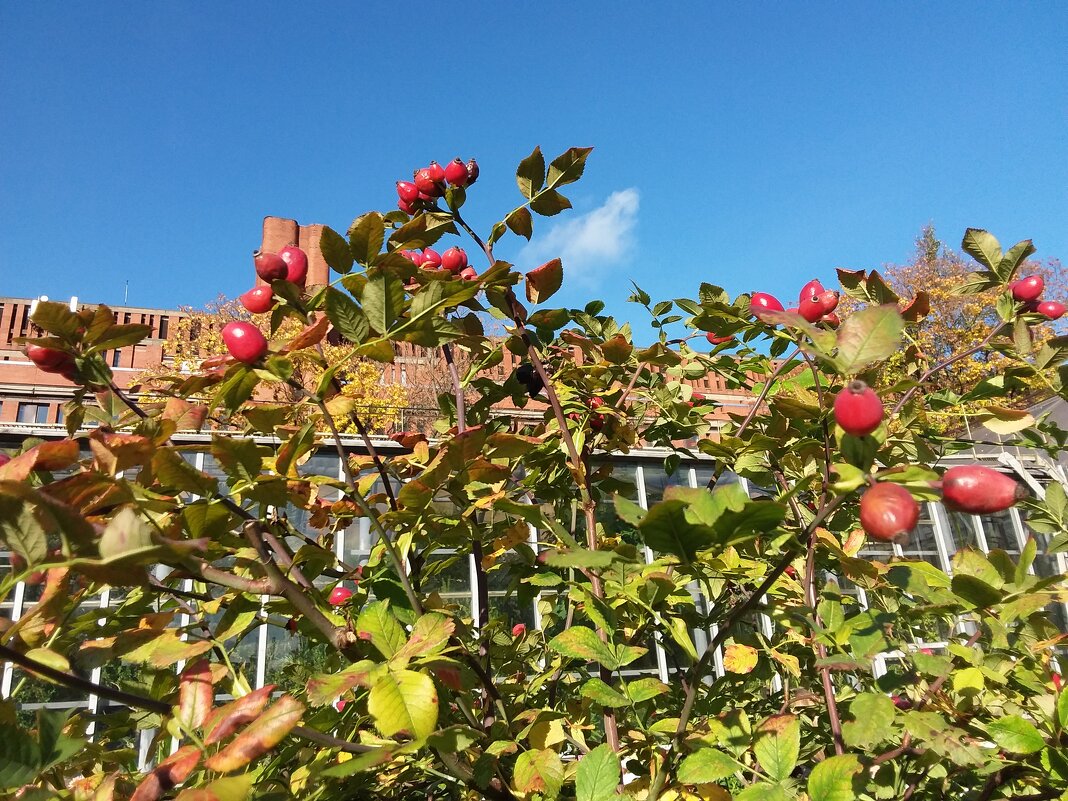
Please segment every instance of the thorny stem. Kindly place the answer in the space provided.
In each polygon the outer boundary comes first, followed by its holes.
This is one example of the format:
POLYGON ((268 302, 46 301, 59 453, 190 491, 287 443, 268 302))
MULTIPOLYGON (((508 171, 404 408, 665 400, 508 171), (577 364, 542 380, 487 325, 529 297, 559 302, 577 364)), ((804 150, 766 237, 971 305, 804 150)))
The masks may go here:
MULTIPOLYGON (((819 670, 836 754, 841 756, 844 752, 844 744, 841 721, 829 668, 822 666, 819 670)), ((815 586, 815 556, 817 537, 817 526, 811 526, 808 536, 803 586, 805 601, 811 610, 817 625, 822 625, 817 610, 817 596, 815 586)), ((802 513, 796 498, 790 496, 788 501, 799 526, 804 525, 802 513)), ((783 491, 789 493, 789 487, 784 475, 777 466, 775 472, 776 479, 783 491)), ((827 657, 826 647, 817 640, 815 646, 817 656, 821 661, 827 657)))
MULTIPOLYGON (((598 550, 596 534, 596 508, 589 481, 589 470, 572 437, 558 396, 524 322, 525 312, 514 292, 509 288, 506 295, 512 321, 527 350, 527 354, 544 387, 544 391, 551 407, 572 465, 584 511, 586 526, 587 548, 592 551, 598 550)), ((606 708, 604 712, 605 740, 614 752, 619 750, 619 734, 614 712, 606 708)), ((496 263, 492 248, 475 233, 462 217, 458 210, 452 210, 452 217, 465 230, 484 252, 491 267, 496 263)), ((599 576, 590 571, 591 591, 595 598, 604 599, 603 588, 599 576)), ((599 627, 597 633, 602 642, 608 643, 608 634, 599 627)))
POLYGON ((354 634, 346 628, 336 626, 320 612, 318 607, 302 588, 282 574, 271 555, 264 540, 265 529, 260 521, 250 521, 243 526, 244 536, 263 563, 265 571, 282 595, 314 626, 319 630, 334 648, 351 658, 357 655, 353 648, 356 640, 354 634))

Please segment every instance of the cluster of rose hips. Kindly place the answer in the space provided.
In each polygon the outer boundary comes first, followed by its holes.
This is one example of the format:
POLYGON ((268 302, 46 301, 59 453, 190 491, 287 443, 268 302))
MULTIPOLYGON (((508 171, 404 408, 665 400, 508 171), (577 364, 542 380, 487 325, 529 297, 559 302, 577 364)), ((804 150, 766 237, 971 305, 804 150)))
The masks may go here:
POLYGON ((780 301, 772 295, 757 291, 751 296, 750 307, 752 314, 759 320, 763 321, 765 312, 774 311, 779 312, 784 311, 798 314, 809 323, 822 323, 834 329, 841 323, 835 311, 839 302, 839 292, 832 290, 825 290, 820 281, 814 278, 803 286, 799 294, 797 306, 785 309, 780 301))
POLYGON ((425 208, 433 207, 437 199, 443 196, 448 186, 465 187, 475 183, 479 174, 479 168, 476 161, 472 158, 466 164, 458 157, 443 167, 434 160, 427 166, 414 171, 412 181, 397 181, 396 186, 398 197, 398 207, 407 214, 412 215, 425 208))
POLYGON ((435 249, 427 247, 422 250, 400 251, 400 254, 417 266, 426 270, 445 270, 465 280, 476 280, 479 274, 473 267, 469 266, 467 253, 460 247, 452 247, 439 254, 435 249))
POLYGON ((1056 320, 1065 314, 1066 307, 1063 303, 1048 300, 1039 301, 1044 289, 1044 281, 1041 276, 1033 275, 1012 282, 1009 286, 1013 299, 1024 304, 1025 311, 1041 314, 1049 320, 1056 320))
MULTIPOLYGON (((599 396, 595 396, 590 399, 588 406, 591 413, 589 416, 589 425, 593 430, 598 431, 604 427, 606 421, 605 416, 597 411, 607 403, 599 396)), ((581 422, 584 415, 579 412, 572 412, 567 415, 569 419, 576 422, 581 422)))
MULTIPOLYGON (((252 254, 256 275, 266 283, 255 287, 239 296, 238 300, 247 311, 255 315, 270 312, 274 305, 273 281, 286 280, 302 288, 306 285, 308 269, 308 255, 299 247, 288 245, 276 253, 257 250, 252 254)), ((252 364, 263 358, 268 350, 267 340, 257 326, 245 321, 232 321, 223 326, 222 337, 225 345, 232 358, 247 364, 252 364)))
MULTIPOLYGON (((1027 495, 1026 490, 1012 478, 992 469, 978 465, 962 465, 947 469, 939 483, 946 508, 971 514, 990 514, 1006 510, 1027 495)), ((921 508, 910 492, 898 483, 882 482, 873 485, 863 493, 860 502, 860 522, 867 534, 877 540, 889 542, 903 542, 918 523, 921 508)), ((834 418, 839 427, 849 435, 863 437, 872 434, 880 425, 884 416, 884 407, 876 393, 863 381, 853 380, 836 395, 834 402, 834 418)))
MULTIPOLYGON (((762 292, 753 292, 750 301, 750 310, 754 317, 762 322, 766 320, 765 312, 789 312, 798 314, 809 323, 820 324, 836 329, 840 324, 840 320, 835 311, 839 302, 839 292, 832 290, 826 290, 818 279, 813 279, 804 285, 799 294, 797 306, 785 309, 780 301, 773 295, 762 292)), ((733 335, 721 336, 709 331, 705 337, 710 344, 717 345, 734 340, 733 335)))

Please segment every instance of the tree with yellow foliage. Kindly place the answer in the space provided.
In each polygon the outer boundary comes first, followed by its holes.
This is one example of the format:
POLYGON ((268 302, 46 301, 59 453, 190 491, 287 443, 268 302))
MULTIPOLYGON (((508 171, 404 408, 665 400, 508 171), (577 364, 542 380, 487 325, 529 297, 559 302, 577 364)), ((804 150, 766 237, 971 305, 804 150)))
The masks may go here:
MULTIPOLYGON (((221 296, 201 309, 182 308, 182 316, 172 328, 163 347, 164 363, 147 370, 140 380, 148 388, 159 388, 159 376, 169 372, 191 373, 199 369, 204 360, 228 354, 221 336, 221 329, 232 320, 245 320, 256 324, 267 337, 271 336, 269 316, 251 315, 236 301, 221 296)), ((331 344, 332 336, 321 343, 326 364, 345 363, 345 367, 336 374, 343 396, 356 402, 352 409, 372 432, 388 432, 399 424, 402 412, 410 402, 405 386, 383 380, 382 367, 365 359, 349 357, 350 346, 345 343, 331 344)), ((290 355, 298 374, 294 376, 301 386, 316 386, 323 373, 322 366, 304 352, 290 355)), ((260 402, 291 403, 299 400, 297 391, 289 384, 278 381, 261 384, 260 402), (270 395, 263 393, 266 388, 270 389, 270 395)), ((300 322, 287 316, 274 336, 281 338, 292 337, 300 331, 300 322)), ((342 433, 356 433, 350 414, 337 414, 334 421, 342 433)))

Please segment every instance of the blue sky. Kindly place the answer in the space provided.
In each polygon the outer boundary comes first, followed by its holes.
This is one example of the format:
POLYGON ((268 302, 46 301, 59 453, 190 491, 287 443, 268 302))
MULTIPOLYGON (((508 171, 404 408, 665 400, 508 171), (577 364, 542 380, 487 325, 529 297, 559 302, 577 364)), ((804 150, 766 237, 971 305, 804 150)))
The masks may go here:
POLYGON ((131 304, 170 307, 239 294, 252 284, 251 258, 267 213, 344 228, 360 212, 394 206, 394 182, 431 159, 478 158, 482 177, 469 196, 467 215, 483 232, 517 202, 514 167, 537 144, 551 156, 572 145, 595 146, 584 180, 568 189, 575 210, 537 223, 532 246, 508 236, 498 254, 533 267, 539 259, 562 254, 567 278, 558 302, 576 305, 599 296, 621 317, 642 318, 625 300, 632 278, 658 299, 694 294, 703 279, 736 293, 760 289, 791 298, 808 277, 834 278, 834 267, 871 268, 907 258, 919 229, 930 220, 954 246, 967 226, 987 227, 1007 243, 1031 236, 1042 255, 1068 259, 1068 10, 1062 4, 950 4, 472 3, 468 4, 282 3, 0 3, 0 295, 70 297, 121 304, 126 280, 131 304))

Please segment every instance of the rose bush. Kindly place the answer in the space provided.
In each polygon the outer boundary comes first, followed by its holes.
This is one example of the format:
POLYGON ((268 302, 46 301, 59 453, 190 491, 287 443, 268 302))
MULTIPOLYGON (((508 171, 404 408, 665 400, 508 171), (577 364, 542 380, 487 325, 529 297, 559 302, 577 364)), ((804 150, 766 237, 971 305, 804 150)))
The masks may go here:
MULTIPOLYGON (((803 317, 763 291, 758 305, 703 282, 696 298, 659 301, 637 287, 632 299, 650 312, 657 339, 644 347, 594 299, 581 310, 545 306, 561 286, 564 266, 556 259, 523 275, 494 254, 508 232, 530 239, 535 218, 571 207, 561 190, 581 177, 590 149, 572 148, 547 164, 537 148, 516 172, 522 202, 481 238, 462 215, 478 164, 433 164, 397 186, 402 210, 358 216, 345 236, 326 228, 320 246, 336 277, 327 287, 299 287, 270 254, 257 256, 256 271, 272 283, 270 344, 162 381, 163 390, 134 399, 117 389, 101 353, 145 338, 145 326, 116 324, 107 307, 79 312, 43 301, 32 318, 44 333, 26 344, 51 349, 80 388, 66 415, 69 438, 26 444, 0 471, 0 538, 18 558, 0 593, 43 570, 41 597, 0 634, 0 658, 43 680, 109 700, 109 714, 42 712, 33 722, 18 717, 19 686, 0 705, 0 788, 24 799, 151 799, 566 798, 840 799, 1057 798, 1068 788, 1068 698, 1060 692, 1055 660, 1062 635, 1044 610, 1065 600, 1062 575, 1036 575, 1036 538, 1014 560, 1003 551, 960 550, 950 576, 923 560, 862 558, 861 496, 871 495, 872 534, 897 536, 917 520, 908 504, 941 497, 939 456, 970 445, 928 423, 926 413, 956 402, 984 402, 985 418, 1022 444, 1057 454, 1067 432, 998 401, 1038 375, 1060 396, 1068 341, 1057 337, 1034 349, 1031 331, 1046 319, 1013 299, 1010 286, 1033 247, 1025 241, 1004 252, 992 234, 970 228, 962 246, 978 263, 965 292, 998 288, 997 319, 978 348, 880 376, 929 305, 922 295, 899 303, 876 276, 843 272, 843 291, 861 306, 838 321, 831 299, 805 285, 818 309, 803 317), (354 359, 390 361, 398 341, 442 350, 454 390, 442 396, 438 438, 407 437, 399 448, 377 446, 336 376, 354 359), (610 458, 642 443, 669 448, 668 470, 698 453, 715 461, 709 488, 672 488, 647 510, 631 499, 610 458), (255 687, 231 645, 261 625, 305 641, 305 674, 283 686, 255 687), (713 401, 695 395, 686 380, 710 375, 754 393, 753 406, 710 437, 713 401), (477 616, 428 588, 441 552, 473 560, 477 616), (990 350, 1009 366, 952 399, 928 386, 941 369, 990 350), (877 376, 883 410, 846 431, 835 422, 835 396, 877 376), (541 630, 492 612, 487 598, 491 580, 540 610, 541 630), (357 566, 337 558, 333 537, 362 519, 375 537, 369 560, 357 566), (628 670, 657 645, 670 656, 671 682, 628 670), (505 400, 544 411, 537 422, 518 431, 494 409, 505 400), (149 771, 140 773, 129 733, 155 730, 149 771), (481 374, 501 359, 505 347, 525 363, 503 384, 481 374), (340 455, 343 478, 305 470, 319 448, 340 455), (88 669, 104 665, 137 666, 117 682, 87 680, 88 669), (251 404, 257 391, 285 386, 292 404, 251 404), (244 428, 187 436, 211 421, 237 420, 244 428), (504 339, 485 335, 486 312, 504 323, 504 339), (345 342, 328 360, 322 346, 330 328, 345 342), (337 431, 339 416, 362 438, 350 448, 337 431), (213 456, 221 476, 197 468, 197 452, 213 456), (485 264, 451 250, 460 235, 485 264), (116 596, 105 613, 89 603, 105 591, 116 596), (286 509, 306 510, 309 528, 292 523, 286 509), (876 659, 889 653, 899 669, 876 671, 876 659), (441 239, 450 258, 425 256, 441 239), (734 476, 764 490, 751 498, 734 476)), ((1053 484, 1023 504, 1046 554, 1068 543, 1064 489, 1053 484)), ((988 502, 1005 509, 1019 494, 1012 486, 988 502)))

